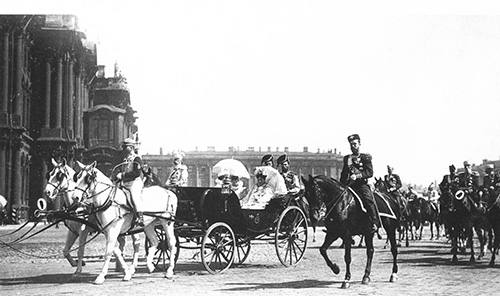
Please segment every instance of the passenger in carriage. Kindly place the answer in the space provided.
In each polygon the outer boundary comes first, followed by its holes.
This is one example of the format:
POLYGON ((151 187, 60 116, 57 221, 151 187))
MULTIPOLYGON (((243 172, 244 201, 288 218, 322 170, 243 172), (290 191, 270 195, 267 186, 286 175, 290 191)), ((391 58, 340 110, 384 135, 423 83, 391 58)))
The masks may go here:
POLYGON ((290 164, 288 156, 286 154, 282 154, 277 160, 277 165, 281 175, 284 179, 288 194, 295 194, 299 193, 301 188, 298 176, 296 173, 289 170, 290 164))
POLYGON ((273 156, 271 154, 267 154, 263 156, 261 160, 261 165, 264 166, 269 166, 274 167, 274 165, 273 156))
POLYGON ((241 208, 244 209, 263 210, 274 196, 274 192, 266 181, 267 177, 262 169, 259 169, 255 171, 256 183, 248 195, 241 202, 241 208))
POLYGON ((184 157, 183 153, 179 152, 175 152, 173 155, 173 162, 174 166, 173 166, 166 183, 167 186, 187 186, 188 178, 188 170, 186 165, 182 164, 183 157, 184 157))
POLYGON ((133 205, 135 208, 136 223, 140 226, 144 226, 141 195, 144 184, 142 180, 142 165, 143 165, 141 157, 135 153, 135 146, 136 142, 132 138, 127 138, 122 142, 122 147, 124 155, 124 159, 120 167, 121 171, 115 177, 117 181, 121 181, 124 187, 130 191, 133 205))

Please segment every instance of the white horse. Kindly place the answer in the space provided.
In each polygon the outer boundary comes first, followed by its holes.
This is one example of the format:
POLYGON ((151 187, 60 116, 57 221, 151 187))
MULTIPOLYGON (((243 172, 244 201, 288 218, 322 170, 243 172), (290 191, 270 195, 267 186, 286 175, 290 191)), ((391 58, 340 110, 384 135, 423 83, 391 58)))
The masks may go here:
MULTIPOLYGON (((45 196, 51 200, 55 200, 57 198, 61 198, 63 203, 66 208, 70 208, 76 204, 73 198, 74 189, 76 184, 73 179, 75 172, 71 167, 67 165, 65 159, 59 164, 52 158, 53 169, 47 175, 47 184, 44 192, 45 196)), ((75 275, 81 274, 84 263, 83 259, 86 240, 90 232, 96 232, 96 230, 80 222, 72 220, 66 220, 65 224, 68 229, 63 255, 73 267, 77 267, 75 275), (74 244, 77 238, 79 238, 78 257, 77 263, 73 258, 70 253, 71 248, 74 244)), ((137 267, 140 247, 140 240, 138 235, 132 235, 134 247, 133 264, 133 271, 137 267)), ((125 237, 118 237, 120 248, 123 251, 125 243, 125 237)), ((94 216, 89 216, 89 223, 97 224, 94 216)), ((118 261, 115 269, 120 270, 122 269, 118 261)))
MULTIPOLYGON (((95 284, 102 284, 107 274, 111 257, 113 253, 123 266, 125 274, 123 280, 130 280, 132 275, 123 259, 120 249, 115 247, 119 234, 128 231, 132 226, 134 215, 127 197, 126 193, 96 168, 96 161, 87 166, 77 162, 82 170, 75 176, 76 184, 74 197, 83 203, 92 203, 96 210, 95 214, 103 228, 106 239, 105 261, 101 272, 94 281, 95 284)), ((175 264, 176 241, 174 233, 174 219, 177 208, 177 198, 174 193, 160 186, 153 186, 142 189, 142 208, 147 212, 154 212, 163 218, 144 215, 144 231, 151 244, 148 251, 147 264, 149 272, 153 272, 155 268, 153 262, 154 254, 159 243, 154 229, 156 225, 161 224, 165 232, 170 253, 170 260, 166 275, 167 279, 173 277, 173 271, 175 264)))

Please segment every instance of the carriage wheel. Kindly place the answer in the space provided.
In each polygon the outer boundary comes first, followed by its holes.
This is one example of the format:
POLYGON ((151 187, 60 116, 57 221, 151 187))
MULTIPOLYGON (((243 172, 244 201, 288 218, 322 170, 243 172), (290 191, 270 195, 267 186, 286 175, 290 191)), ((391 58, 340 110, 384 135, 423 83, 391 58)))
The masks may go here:
MULTIPOLYGON (((154 229, 158 239, 159 243, 155 252, 153 263, 157 271, 158 265, 163 264, 163 272, 167 271, 167 265, 170 260, 171 253, 168 247, 166 235, 161 225, 157 225, 154 229)), ((174 232, 176 239, 176 252, 174 260, 176 264, 179 257, 180 251, 180 247, 179 249, 180 244, 178 234, 174 232)), ((148 255, 148 251, 151 244, 150 243, 147 237, 145 239, 145 246, 146 256, 148 255)))
POLYGON ((220 273, 228 269, 234 261, 236 246, 236 242, 234 233, 230 227, 225 223, 221 222, 217 222, 210 226, 202 240, 201 249, 201 259, 204 266, 207 271, 212 274, 220 273))
POLYGON ((234 263, 237 265, 243 264, 246 260, 248 258, 251 247, 251 241, 248 239, 244 238, 240 238, 238 241, 236 251, 236 255, 234 263))
POLYGON ((307 246, 307 240, 308 226, 306 217, 302 210, 294 205, 290 207, 286 208, 280 216, 275 232, 275 247, 277 255, 281 263, 286 267, 293 266, 299 263, 303 257, 307 246))

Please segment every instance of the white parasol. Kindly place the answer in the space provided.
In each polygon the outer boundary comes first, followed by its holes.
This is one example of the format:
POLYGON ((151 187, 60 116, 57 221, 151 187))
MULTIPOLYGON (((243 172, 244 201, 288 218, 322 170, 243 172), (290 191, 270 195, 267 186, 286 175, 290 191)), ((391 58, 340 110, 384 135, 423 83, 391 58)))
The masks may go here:
POLYGON ((213 174, 219 176, 226 173, 230 175, 248 179, 250 178, 250 176, 245 166, 239 161, 235 159, 224 159, 220 161, 213 167, 213 174))

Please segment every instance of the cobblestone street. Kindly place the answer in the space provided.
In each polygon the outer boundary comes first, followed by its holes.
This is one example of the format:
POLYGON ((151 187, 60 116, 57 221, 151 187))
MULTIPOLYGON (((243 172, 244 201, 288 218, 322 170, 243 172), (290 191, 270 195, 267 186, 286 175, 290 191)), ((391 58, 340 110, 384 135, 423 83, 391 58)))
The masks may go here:
MULTIPOLYGON (((384 295, 495 295, 500 288, 500 262, 493 268, 488 267, 489 254, 483 259, 474 264, 469 264, 467 255, 459 256, 460 263, 456 267, 450 264, 449 246, 444 238, 438 241, 423 240, 416 242, 410 241, 411 247, 403 247, 399 249, 399 279, 394 283, 388 282, 391 271, 391 255, 389 250, 383 248, 385 240, 377 240, 370 284, 365 286, 360 283, 365 265, 365 249, 353 248, 352 283, 350 290, 343 290, 339 288, 344 275, 343 250, 338 248, 340 242, 336 242, 328 254, 340 265, 341 273, 335 276, 325 264, 318 250, 323 238, 323 233, 320 229, 317 234, 317 241, 310 244, 303 260, 296 268, 284 268, 278 261, 273 245, 266 242, 255 242, 246 263, 238 267, 234 267, 220 275, 211 275, 206 272, 198 259, 192 259, 193 251, 182 249, 173 280, 165 279, 161 271, 148 275, 142 250, 138 271, 130 282, 123 282, 121 273, 111 271, 103 286, 97 286, 92 284, 102 265, 102 258, 104 237, 100 236, 86 247, 86 264, 82 277, 72 277, 74 270, 62 257, 61 253, 64 243, 66 228, 51 229, 16 246, 20 251, 38 256, 57 255, 52 259, 39 258, 20 254, 4 245, 0 246, 0 295, 117 295, 124 292, 129 295, 273 295, 384 295)), ((126 258, 130 262, 131 254, 131 240, 127 237, 126 258)), ((13 230, 16 226, 1 226, 0 235, 13 230)), ((2 241, 8 242, 10 237, 1 237, 2 241)), ((429 238, 428 233, 424 233, 424 238, 429 238)))

